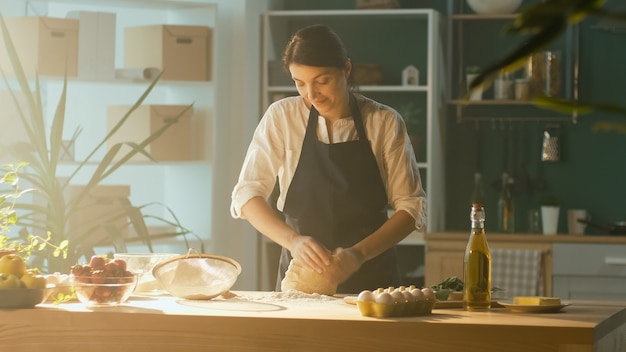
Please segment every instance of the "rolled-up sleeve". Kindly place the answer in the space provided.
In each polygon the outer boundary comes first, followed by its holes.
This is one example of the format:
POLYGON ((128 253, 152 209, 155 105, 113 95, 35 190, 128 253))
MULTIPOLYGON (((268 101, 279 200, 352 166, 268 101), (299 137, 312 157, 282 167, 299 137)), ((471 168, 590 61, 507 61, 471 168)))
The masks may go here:
POLYGON ((245 157, 237 183, 232 191, 231 200, 231 216, 234 218, 242 218, 241 209, 250 199, 259 196, 267 199, 270 195, 275 185, 277 175, 281 166, 281 162, 284 158, 284 148, 280 138, 278 136, 281 132, 270 117, 272 109, 268 109, 256 129, 245 157))
POLYGON ((426 222, 426 195, 422 184, 418 165, 415 159, 413 149, 401 116, 392 110, 386 114, 392 114, 393 118, 379 119, 385 125, 371 132, 380 133, 377 146, 374 146, 375 153, 383 179, 386 185, 389 203, 395 211, 405 211, 415 219, 415 226, 417 230, 422 230, 426 222))

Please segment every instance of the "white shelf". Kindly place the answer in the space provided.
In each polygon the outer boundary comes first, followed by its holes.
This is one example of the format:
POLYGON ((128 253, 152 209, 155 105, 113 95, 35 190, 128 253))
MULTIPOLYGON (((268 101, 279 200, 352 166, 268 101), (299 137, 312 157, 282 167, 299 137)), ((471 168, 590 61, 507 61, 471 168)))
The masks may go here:
POLYGON ((517 14, 455 14, 450 17, 455 20, 512 20, 516 18, 517 14))
POLYGON ((132 8, 159 9, 167 10, 190 9, 201 7, 201 8, 205 8, 208 3, 206 0, 183 0, 179 1, 175 0, 88 0, 90 1, 82 0, 28 0, 30 6, 53 4, 64 4, 81 6, 90 5, 104 5, 121 9, 132 8))
MULTIPOLYGON (((426 86, 412 86, 390 85, 362 85, 358 87, 358 91, 363 92, 428 92, 429 88, 426 86)), ((267 92, 297 92, 295 86, 268 86, 266 89, 267 92)))
POLYGON ((290 18, 303 17, 310 18, 315 17, 330 18, 328 17, 338 18, 349 17, 360 19, 370 20, 383 19, 388 19, 392 18, 397 19, 410 19, 419 18, 428 19, 434 10, 426 9, 370 9, 364 10, 358 9, 356 10, 300 10, 293 11, 289 10, 273 11, 266 12, 266 15, 272 17, 292 17, 290 18))
MULTIPOLYGON (((195 125, 194 138, 199 141, 196 160, 145 162, 136 161, 127 162, 101 184, 127 184, 131 186, 130 202, 137 206, 153 203, 166 204, 176 215, 184 226, 206 239, 210 237, 212 204, 212 128, 216 107, 214 81, 189 81, 160 79, 143 104, 160 104, 193 105, 195 125)), ((15 16, 45 16, 65 18, 69 11, 93 11, 112 12, 116 14, 115 42, 115 68, 123 68, 124 32, 126 27, 157 24, 202 25, 215 28, 218 6, 211 0, 12 0, 0 3, 0 10, 5 18, 15 16)), ((94 79, 79 77, 67 77, 67 97, 64 126, 64 137, 69 137, 79 125, 83 130, 76 143, 76 159, 82 159, 107 135, 106 117, 107 105, 133 105, 153 80, 127 79, 94 79)), ((64 78, 57 76, 39 76, 46 128, 50 129, 52 120, 60 97, 64 78)), ((108 148, 102 148, 91 161, 85 164, 72 181, 71 184, 86 184, 108 148)), ((58 167, 58 175, 64 178, 74 173, 81 161, 62 161, 58 167)), ((168 212, 159 209, 155 215, 170 219, 168 212)), ((12 87, 17 86, 14 79, 8 78, 8 84, 12 87)), ((29 80, 34 88, 35 78, 29 80)))
MULTIPOLYGON (((440 16, 436 11, 429 9, 386 9, 382 10, 341 10, 271 11, 264 14, 263 19, 262 66, 262 114, 273 99, 273 95, 282 94, 298 94, 294 85, 269 85, 269 61, 280 59, 282 49, 295 27, 301 27, 303 23, 326 23, 338 32, 339 36, 348 44, 349 30, 342 27, 348 22, 356 28, 365 23, 372 33, 360 32, 363 37, 387 29, 393 24, 395 30, 409 30, 419 32, 420 39, 412 43, 404 41, 386 52, 385 58, 378 57, 374 58, 365 56, 376 55, 376 42, 367 42, 372 49, 361 54, 360 60, 364 62, 380 60, 384 69, 385 59, 403 57, 408 61, 417 59, 420 64, 416 65, 420 73, 420 85, 414 86, 400 85, 402 68, 393 67, 397 74, 397 84, 392 81, 384 85, 363 85, 356 87, 358 92, 377 94, 406 102, 417 103, 426 114, 424 136, 426 143, 425 160, 418 160, 418 166, 422 175, 428 203, 427 228, 429 232, 443 229, 445 217, 444 202, 444 163, 441 119, 439 113, 444 110, 443 91, 443 53, 444 39, 440 31, 440 16), (341 28, 347 32, 342 34, 341 28)), ((266 286, 268 278, 272 277, 274 268, 266 268, 266 258, 272 246, 263 245, 261 249, 261 283, 266 286)), ((423 233, 414 232, 401 242, 401 245, 423 245, 423 233)), ((273 285, 260 287, 264 289, 273 289, 273 285)))
MULTIPOLYGON (((153 81, 146 79, 124 79, 120 78, 100 79, 77 77, 67 77, 68 85, 74 85, 78 84, 85 85, 133 85, 146 87, 153 81)), ((160 79, 155 87, 156 90, 160 87, 179 86, 204 87, 214 86, 212 81, 197 81, 175 80, 168 80, 160 79)), ((30 77, 28 83, 33 85, 37 79, 41 84, 52 83, 62 84, 64 80, 64 77, 58 76, 39 76, 38 78, 30 77)), ((7 76, 7 81, 9 85, 13 86, 18 84, 17 80, 7 76)))
POLYGON ((426 245, 426 242, 424 238, 424 234, 423 232, 413 231, 413 232, 400 242, 399 245, 410 246, 422 246, 426 245))
MULTIPOLYGON (((439 65, 443 60, 443 39, 440 33, 439 13, 431 9, 386 9, 382 10, 312 10, 290 11, 268 11, 263 16, 263 32, 262 63, 263 111, 273 101, 272 95, 276 93, 298 93, 294 85, 275 86, 269 85, 269 62, 279 56, 286 38, 290 35, 287 24, 289 21, 309 23, 313 19, 319 23, 326 23, 333 27, 333 23, 338 19, 371 24, 372 31, 379 30, 376 26, 389 21, 397 22, 402 19, 402 24, 414 29, 417 24, 427 32, 425 41, 415 42, 416 51, 423 50, 426 54, 426 61, 423 67, 418 67, 420 74, 420 85, 413 86, 397 85, 362 85, 357 87, 357 91, 364 93, 417 93, 416 98, 426 96, 425 108, 427 112, 425 137, 427 141, 426 161, 418 160, 420 169, 424 172, 429 213, 427 227, 431 231, 436 231, 444 226, 442 149, 440 137, 439 113, 442 109, 441 92, 442 73, 439 65)), ((397 47, 399 55, 406 55, 407 46, 397 47)), ((406 43, 409 47, 412 43, 406 43)))

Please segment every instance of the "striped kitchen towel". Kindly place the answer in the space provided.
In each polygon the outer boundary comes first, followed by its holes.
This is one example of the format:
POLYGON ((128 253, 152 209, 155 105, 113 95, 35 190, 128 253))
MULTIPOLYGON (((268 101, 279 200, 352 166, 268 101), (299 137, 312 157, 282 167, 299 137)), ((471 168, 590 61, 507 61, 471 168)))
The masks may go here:
POLYGON ((503 298, 511 298, 515 296, 543 296, 544 291, 542 263, 543 250, 529 249, 504 249, 496 248, 491 250, 492 260, 492 287, 497 287, 505 291, 493 293, 495 296, 503 298))

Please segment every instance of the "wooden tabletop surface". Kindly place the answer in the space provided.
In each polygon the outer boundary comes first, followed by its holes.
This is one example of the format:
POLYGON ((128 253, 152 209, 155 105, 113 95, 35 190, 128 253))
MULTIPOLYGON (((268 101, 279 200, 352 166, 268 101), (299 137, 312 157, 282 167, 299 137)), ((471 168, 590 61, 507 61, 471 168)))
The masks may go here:
POLYGON ((114 307, 89 307, 79 303, 43 304, 32 309, 0 310, 0 351, 134 351, 326 351, 391 351, 412 350, 418 346, 423 350, 504 351, 594 351, 600 346, 605 350, 608 345, 626 341, 626 305, 620 303, 572 302, 559 313, 527 314, 511 313, 502 308, 495 308, 487 312, 467 312, 461 309, 435 309, 430 316, 377 319, 361 316, 356 305, 346 304, 342 298, 308 299, 276 297, 277 293, 263 292, 237 292, 235 298, 206 301, 186 301, 171 297, 151 297, 133 296, 125 305, 114 307))

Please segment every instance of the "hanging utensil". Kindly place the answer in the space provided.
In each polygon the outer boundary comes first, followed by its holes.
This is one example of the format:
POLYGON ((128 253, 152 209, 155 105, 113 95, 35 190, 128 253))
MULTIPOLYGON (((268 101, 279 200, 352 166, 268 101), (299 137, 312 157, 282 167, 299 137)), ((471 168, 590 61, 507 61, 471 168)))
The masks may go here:
POLYGON ((526 137, 525 129, 519 128, 516 137, 516 143, 518 151, 518 166, 515 174, 514 179, 513 189, 515 193, 522 194, 530 194, 531 190, 531 182, 530 177, 528 173, 527 167, 528 162, 526 159, 526 154, 524 146, 528 145, 525 141, 525 135, 526 137))
POLYGON ((560 139, 558 131, 559 126, 557 124, 556 127, 550 128, 546 128, 543 132, 543 141, 542 146, 541 161, 546 162, 556 162, 560 161, 560 139))
POLYGON ((516 157, 515 144, 515 131, 513 128, 513 123, 509 122, 507 133, 507 138, 506 136, 508 142, 507 153, 506 171, 511 178, 514 173, 515 169, 516 157))
MULTIPOLYGON (((500 175, 504 173, 508 173, 509 163, 509 150, 510 148, 508 134, 503 121, 500 121, 501 132, 502 144, 502 169, 500 175)), ((492 181, 491 185, 498 191, 500 191, 502 186, 502 179, 503 178, 499 177, 492 181)))
POLYGON ((611 235, 626 235, 626 223, 622 221, 617 222, 613 224, 602 224, 592 221, 588 219, 577 219, 578 222, 590 225, 606 232, 611 235))
POLYGON ((547 188, 547 183, 544 178, 543 171, 543 163, 541 159, 542 147, 539 143, 535 143, 535 139, 533 137, 533 141, 532 145, 535 145, 539 148, 535 149, 536 154, 533 155, 539 158, 533 160, 537 160, 537 174, 536 178, 532 181, 531 185, 533 191, 536 191, 540 193, 545 191, 547 188))

